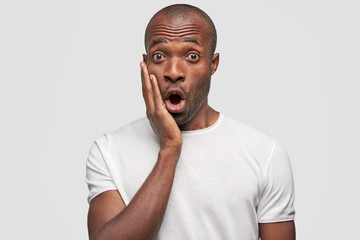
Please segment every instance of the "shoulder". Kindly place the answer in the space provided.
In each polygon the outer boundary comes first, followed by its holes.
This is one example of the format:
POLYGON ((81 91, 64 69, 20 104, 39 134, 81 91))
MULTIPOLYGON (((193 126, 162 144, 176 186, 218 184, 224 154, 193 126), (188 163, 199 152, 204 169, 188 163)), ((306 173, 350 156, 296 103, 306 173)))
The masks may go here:
POLYGON ((277 144, 278 144, 276 138, 263 131, 230 117, 224 116, 223 122, 222 124, 224 133, 226 131, 226 136, 231 145, 233 146, 245 157, 260 170, 262 177, 266 172, 267 166, 271 160, 274 150, 277 144))
POLYGON ((111 132, 108 133, 108 134, 113 136, 117 136, 130 133, 134 131, 142 131, 148 128, 150 125, 146 117, 143 117, 128 123, 111 132))
POLYGON ((121 146, 122 148, 128 146, 133 148, 135 144, 148 143, 156 140, 156 136, 152 130, 151 126, 147 118, 143 116, 143 118, 138 119, 124 125, 113 131, 106 133, 101 137, 97 140, 103 144, 107 144, 107 147, 112 148, 112 146, 120 147, 121 146))
POLYGON ((222 124, 225 129, 225 131, 229 131, 232 135, 240 141, 246 144, 255 148, 273 148, 273 147, 275 143, 275 138, 264 131, 258 129, 231 117, 225 116, 223 118, 223 124, 222 124))
POLYGON ((96 139, 95 142, 96 143, 100 145, 106 145, 109 140, 109 138, 115 138, 128 135, 132 133, 133 131, 138 130, 146 129, 147 127, 147 119, 144 117, 143 117, 126 124, 112 131, 108 132, 105 133, 96 139))
POLYGON ((135 134, 144 134, 149 133, 147 132, 151 130, 151 127, 147 118, 145 117, 138 119, 124 125, 115 130, 108 133, 107 134, 108 137, 115 138, 119 138, 128 137, 135 134))

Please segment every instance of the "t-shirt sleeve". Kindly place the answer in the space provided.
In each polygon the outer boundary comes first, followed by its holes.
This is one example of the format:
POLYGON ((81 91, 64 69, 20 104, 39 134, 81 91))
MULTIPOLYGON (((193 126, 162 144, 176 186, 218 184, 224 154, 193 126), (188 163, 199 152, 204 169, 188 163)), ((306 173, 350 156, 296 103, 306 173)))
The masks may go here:
POLYGON ((108 190, 112 190, 117 189, 113 181, 110 173, 106 164, 108 148, 108 140, 105 134, 94 142, 90 149, 86 164, 86 175, 85 180, 87 184, 89 189, 88 202, 90 203, 91 200, 100 194, 108 190))
POLYGON ((295 215, 294 202, 295 195, 292 168, 287 154, 277 141, 275 139, 273 150, 265 172, 264 183, 260 197, 257 211, 259 223, 266 223, 287 221, 294 220, 295 215))

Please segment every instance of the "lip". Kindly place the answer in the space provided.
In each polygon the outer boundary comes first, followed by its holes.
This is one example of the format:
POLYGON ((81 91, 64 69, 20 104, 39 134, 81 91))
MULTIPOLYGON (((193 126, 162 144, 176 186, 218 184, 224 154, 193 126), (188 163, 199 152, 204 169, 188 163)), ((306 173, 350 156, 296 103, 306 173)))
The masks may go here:
POLYGON ((177 88, 171 88, 166 91, 165 98, 164 103, 165 101, 165 105, 168 111, 172 113, 178 113, 182 112, 185 108, 186 103, 185 96, 184 92, 181 89, 177 88), (175 94, 181 97, 181 101, 177 104, 172 104, 169 97, 174 94, 175 94))

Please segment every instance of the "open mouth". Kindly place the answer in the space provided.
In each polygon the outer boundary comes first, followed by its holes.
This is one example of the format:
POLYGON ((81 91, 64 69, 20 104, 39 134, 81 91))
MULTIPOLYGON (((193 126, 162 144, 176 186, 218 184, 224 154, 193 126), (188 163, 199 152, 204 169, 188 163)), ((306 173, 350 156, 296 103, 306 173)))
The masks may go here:
POLYGON ((165 99, 165 105, 168 111, 172 113, 178 113, 183 111, 185 107, 186 103, 186 102, 183 91, 177 88, 173 88, 175 89, 170 89, 166 92, 165 99))
POLYGON ((182 100, 180 96, 176 94, 171 94, 169 97, 170 103, 175 105, 180 103, 181 99, 182 100))

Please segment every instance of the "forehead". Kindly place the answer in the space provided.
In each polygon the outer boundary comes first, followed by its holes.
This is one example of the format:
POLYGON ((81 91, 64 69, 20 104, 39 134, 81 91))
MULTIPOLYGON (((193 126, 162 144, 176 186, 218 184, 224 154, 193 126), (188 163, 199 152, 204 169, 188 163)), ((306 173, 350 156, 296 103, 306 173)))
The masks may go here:
POLYGON ((185 15, 181 17, 172 17, 164 13, 160 13, 151 20, 148 27, 146 35, 146 48, 148 49, 152 42, 159 39, 174 40, 190 38, 191 39, 196 39, 202 45, 206 45, 206 42, 210 42, 210 38, 211 32, 210 28, 206 22, 202 17, 197 14, 191 13, 185 15))

